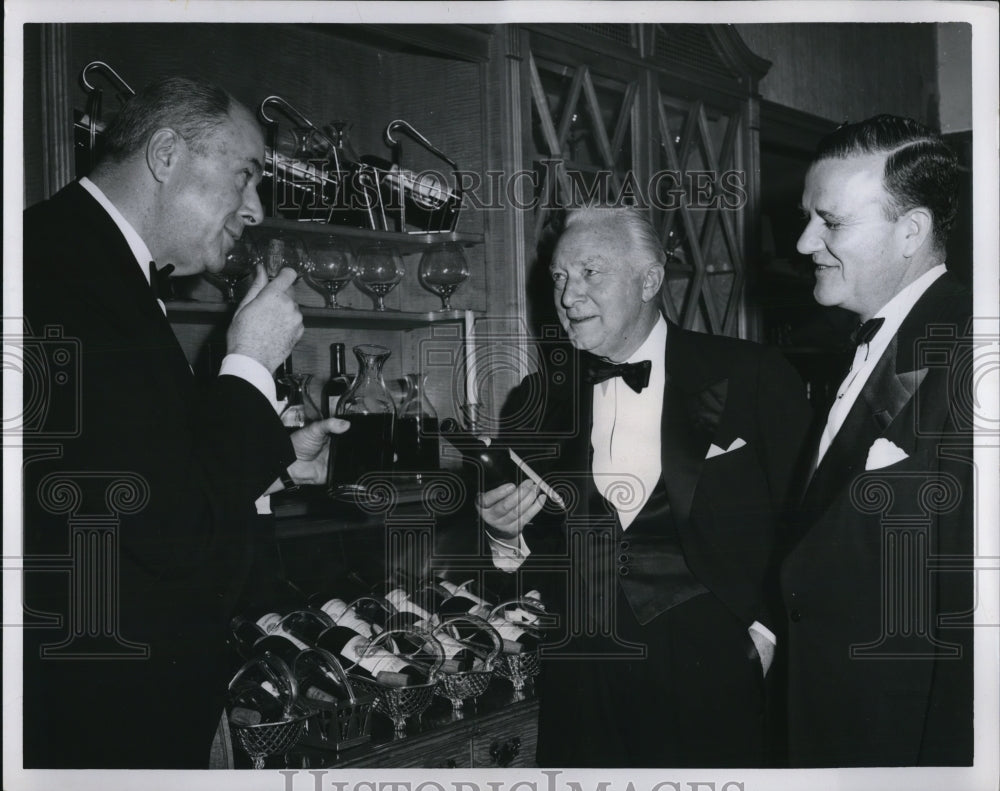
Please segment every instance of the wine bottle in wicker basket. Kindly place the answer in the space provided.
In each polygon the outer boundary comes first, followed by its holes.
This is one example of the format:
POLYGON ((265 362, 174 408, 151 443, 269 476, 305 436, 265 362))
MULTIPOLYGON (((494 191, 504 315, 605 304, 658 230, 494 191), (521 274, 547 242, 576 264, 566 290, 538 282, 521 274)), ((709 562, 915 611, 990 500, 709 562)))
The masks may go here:
POLYGON ((464 633, 467 645, 471 646, 475 645, 477 655, 484 639, 489 642, 490 647, 486 653, 466 670, 453 673, 443 673, 439 676, 437 694, 450 700, 454 711, 458 713, 463 707, 464 701, 482 694, 488 687, 493 674, 493 664, 500 653, 503 641, 497 632, 484 620, 468 615, 459 615, 445 619, 432 633, 440 640, 448 639, 459 640, 459 636, 464 633))
POLYGON ((255 769, 264 768, 266 756, 287 752, 302 735, 309 712, 299 706, 297 683, 287 663, 275 654, 269 652, 247 661, 237 672, 229 683, 227 711, 231 727, 239 742, 251 758, 255 769))
MULTIPOLYGON (((411 630, 386 630, 367 643, 360 652, 359 665, 386 652, 388 646, 418 644, 424 646, 421 650, 434 654, 434 660, 423 683, 394 687, 356 675, 356 667, 345 667, 352 681, 375 696, 375 710, 393 720, 395 736, 400 737, 405 734, 406 722, 408 718, 421 715, 432 702, 439 672, 444 660, 444 652, 435 638, 428 633, 411 630)), ((404 660, 413 658, 404 656, 404 660)))

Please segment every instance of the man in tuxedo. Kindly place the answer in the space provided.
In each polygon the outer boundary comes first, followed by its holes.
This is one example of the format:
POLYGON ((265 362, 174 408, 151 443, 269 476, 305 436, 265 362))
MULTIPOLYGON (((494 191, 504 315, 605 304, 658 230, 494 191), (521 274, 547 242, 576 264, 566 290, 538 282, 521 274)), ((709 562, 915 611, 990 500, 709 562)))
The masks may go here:
POLYGON ((227 330, 228 354, 216 379, 203 388, 197 383, 154 289, 163 275, 217 272, 245 227, 258 224, 264 215, 256 192, 264 159, 264 138, 252 114, 219 87, 174 77, 151 85, 128 102, 107 130, 103 157, 88 178, 82 178, 24 214, 24 313, 44 355, 56 343, 43 389, 25 395, 45 413, 40 428, 25 449, 24 524, 25 583, 23 764, 30 768, 205 768, 222 708, 228 672, 227 623, 253 557, 258 524, 254 501, 285 486, 322 482, 329 436, 345 428, 337 419, 318 423, 289 437, 276 414, 272 374, 302 334, 302 316, 288 291, 296 274, 286 268, 269 284, 262 266, 227 330))
POLYGON ((935 133, 910 119, 883 115, 838 129, 821 142, 805 180, 802 202, 809 221, 797 244, 800 253, 811 255, 816 268, 815 300, 856 312, 860 321, 855 356, 811 450, 812 472, 798 510, 796 541, 781 567, 781 584, 787 619, 788 696, 789 760, 795 766, 966 765, 972 761, 972 507, 970 347, 967 336, 971 310, 971 293, 945 270, 944 246, 956 212, 957 159, 935 133))
POLYGON ((758 766, 766 762, 764 735, 764 679, 774 652, 774 603, 764 588, 778 519, 809 416, 804 390, 794 371, 776 352, 750 342, 688 331, 664 320, 659 309, 666 257, 648 220, 636 209, 588 209, 569 213, 550 265, 557 314, 577 354, 578 374, 546 369, 522 381, 505 405, 502 441, 518 451, 564 499, 554 504, 530 478, 482 493, 477 501, 496 567, 519 575, 521 586, 541 589, 562 623, 545 647, 537 758, 541 766, 607 767, 758 766))

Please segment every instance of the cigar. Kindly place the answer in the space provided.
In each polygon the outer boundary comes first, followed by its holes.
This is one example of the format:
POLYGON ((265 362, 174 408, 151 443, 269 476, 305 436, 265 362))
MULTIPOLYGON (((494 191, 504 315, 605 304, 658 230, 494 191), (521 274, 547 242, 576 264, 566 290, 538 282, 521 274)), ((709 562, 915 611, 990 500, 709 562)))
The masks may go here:
POLYGON ((522 459, 511 449, 507 449, 512 460, 527 476, 539 486, 542 492, 546 495, 561 508, 565 508, 565 503, 557 492, 550 486, 542 480, 540 476, 522 459))

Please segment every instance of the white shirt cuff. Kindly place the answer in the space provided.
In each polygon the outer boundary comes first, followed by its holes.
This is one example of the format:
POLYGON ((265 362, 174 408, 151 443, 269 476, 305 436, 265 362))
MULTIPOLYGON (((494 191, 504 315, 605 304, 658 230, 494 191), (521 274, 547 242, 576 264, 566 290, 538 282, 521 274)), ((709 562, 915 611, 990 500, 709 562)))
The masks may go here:
POLYGON ((256 511, 258 515, 269 515, 272 513, 270 505, 270 495, 261 495, 254 503, 256 511))
POLYGON ((515 545, 495 538, 487 533, 486 535, 489 542, 495 567, 500 570, 507 572, 514 572, 521 566, 531 552, 520 534, 515 545))
POLYGON ((219 375, 232 375, 244 379, 262 393, 275 408, 277 403, 275 385, 273 377, 260 362, 246 355, 234 354, 227 354, 223 360, 220 368, 219 375))
POLYGON ((767 640, 773 645, 776 645, 777 639, 772 631, 758 621, 754 621, 750 626, 748 630, 756 632, 767 640))

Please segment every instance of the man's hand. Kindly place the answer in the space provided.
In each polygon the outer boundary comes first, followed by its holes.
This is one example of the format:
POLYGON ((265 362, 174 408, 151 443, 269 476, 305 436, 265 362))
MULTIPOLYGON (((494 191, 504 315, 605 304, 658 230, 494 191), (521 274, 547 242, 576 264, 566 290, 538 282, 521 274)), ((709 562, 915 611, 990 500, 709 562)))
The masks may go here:
POLYGON ((228 353, 245 355, 261 363, 272 374, 288 356, 304 331, 301 312, 290 292, 297 276, 296 271, 284 267, 271 282, 267 281, 266 271, 262 265, 258 265, 255 280, 237 309, 227 334, 228 353))
POLYGON ((495 538, 502 541, 515 539, 523 529, 545 505, 547 498, 532 480, 526 479, 517 487, 512 483, 504 484, 494 489, 482 493, 477 497, 476 508, 484 522, 489 526, 488 532, 495 538))
POLYGON ((305 485, 321 485, 326 483, 330 439, 328 435, 345 433, 350 427, 349 421, 336 418, 331 418, 314 422, 294 432, 290 437, 296 454, 296 460, 288 468, 289 475, 296 484, 305 485))

